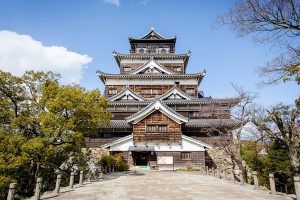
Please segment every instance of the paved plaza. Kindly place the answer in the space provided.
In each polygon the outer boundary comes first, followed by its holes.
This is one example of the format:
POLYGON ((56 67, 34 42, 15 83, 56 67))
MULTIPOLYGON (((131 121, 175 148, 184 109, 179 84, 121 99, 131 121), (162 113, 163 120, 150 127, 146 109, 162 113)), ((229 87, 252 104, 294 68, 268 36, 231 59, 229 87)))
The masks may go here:
POLYGON ((144 199, 159 200, 175 200, 179 199, 186 200, 236 200, 276 200, 289 199, 283 195, 271 196, 267 190, 254 190, 252 185, 241 185, 238 183, 231 183, 228 181, 218 179, 214 177, 185 172, 144 171, 140 171, 136 174, 131 172, 121 173, 116 173, 106 176, 98 182, 86 182, 83 186, 74 188, 74 190, 66 190, 62 189, 61 195, 54 197, 45 197, 42 199, 67 200, 140 200, 144 199))

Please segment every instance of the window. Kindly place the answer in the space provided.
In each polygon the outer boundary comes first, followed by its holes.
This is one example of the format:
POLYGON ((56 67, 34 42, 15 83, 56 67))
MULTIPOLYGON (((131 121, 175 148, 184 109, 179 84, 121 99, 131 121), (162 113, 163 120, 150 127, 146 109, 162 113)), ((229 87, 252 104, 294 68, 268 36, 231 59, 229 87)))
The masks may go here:
POLYGON ((166 53, 166 49, 161 49, 161 53, 165 54, 166 53))
POLYGON ((190 94, 194 94, 195 92, 195 90, 193 89, 186 89, 186 93, 190 94))
POLYGON ((156 132, 156 125, 147 125, 147 132, 156 132))
POLYGON ((167 125, 158 125, 158 132, 167 132, 167 125))
POLYGON ((117 90, 115 89, 109 89, 108 92, 108 94, 112 95, 117 94, 117 90))
POLYGON ((192 112, 192 117, 199 117, 199 112, 192 112))
POLYGON ((141 92, 141 94, 151 94, 151 89, 142 89, 141 92))
POLYGON ((147 130, 146 128, 147 132, 167 132, 168 130, 167 125, 147 125, 147 130))
POLYGON ((158 89, 152 89, 152 94, 161 94, 162 91, 158 89))
POLYGON ((181 160, 191 160, 191 152, 181 152, 181 160))
POLYGON ((106 138, 112 138, 113 136, 113 134, 111 133, 103 133, 103 137, 106 138))
POLYGON ((130 72, 131 71, 131 67, 124 67, 124 72, 130 72))
POLYGON ((181 67, 174 67, 174 71, 181 71, 181 67))
POLYGON ((139 53, 144 53, 144 49, 139 49, 139 53))
POLYGON ((141 94, 162 94, 162 90, 158 89, 142 89, 141 92, 141 94))

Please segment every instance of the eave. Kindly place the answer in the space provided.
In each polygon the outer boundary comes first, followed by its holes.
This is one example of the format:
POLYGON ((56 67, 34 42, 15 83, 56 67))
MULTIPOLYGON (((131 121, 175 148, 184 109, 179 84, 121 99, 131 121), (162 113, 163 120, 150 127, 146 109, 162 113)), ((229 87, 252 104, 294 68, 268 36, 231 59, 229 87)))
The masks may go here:
MULTIPOLYGON (((191 52, 189 50, 187 53, 179 54, 173 54, 169 53, 163 54, 144 53, 126 54, 122 54, 115 51, 112 52, 112 53, 119 67, 120 67, 120 63, 121 59, 127 58, 132 59, 132 58, 143 59, 150 59, 152 56, 154 60, 159 58, 163 59, 165 58, 169 59, 180 58, 184 60, 184 69, 186 69, 191 52)), ((185 70, 184 71, 185 73, 185 70)))
MULTIPOLYGON (((204 98, 189 100, 171 100, 161 101, 167 105, 190 105, 209 104, 229 104, 231 107, 239 103, 242 100, 239 98, 224 98, 220 99, 208 98, 204 98)), ((147 105, 152 102, 149 100, 147 100, 142 102, 130 101, 123 101, 109 102, 109 105, 147 105)))
POLYGON ((203 72, 192 74, 109 74, 98 70, 96 73, 97 75, 104 84, 105 84, 107 79, 122 79, 126 80, 131 79, 175 79, 173 80, 181 79, 185 79, 190 78, 194 79, 196 78, 198 83, 198 87, 206 73, 205 69, 203 72))

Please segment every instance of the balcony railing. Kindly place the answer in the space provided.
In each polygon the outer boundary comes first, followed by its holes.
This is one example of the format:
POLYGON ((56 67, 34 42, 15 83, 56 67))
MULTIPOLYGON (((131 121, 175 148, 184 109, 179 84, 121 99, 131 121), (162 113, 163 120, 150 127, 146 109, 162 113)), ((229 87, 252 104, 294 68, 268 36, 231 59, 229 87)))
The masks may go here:
POLYGON ((175 49, 173 50, 168 51, 164 52, 162 52, 158 49, 151 49, 146 51, 145 51, 142 53, 138 51, 134 50, 129 50, 130 52, 130 54, 142 54, 140 55, 145 54, 171 54, 169 53, 173 54, 175 53, 175 49))

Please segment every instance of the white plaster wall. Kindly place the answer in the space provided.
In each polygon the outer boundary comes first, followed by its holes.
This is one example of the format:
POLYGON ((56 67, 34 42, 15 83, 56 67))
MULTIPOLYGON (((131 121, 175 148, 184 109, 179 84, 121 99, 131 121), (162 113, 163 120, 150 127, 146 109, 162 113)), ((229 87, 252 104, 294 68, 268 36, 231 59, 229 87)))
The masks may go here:
MULTIPOLYGON (((156 144, 152 142, 148 142, 146 145, 144 142, 138 142, 134 144, 137 146, 154 146, 156 152, 157 151, 181 151, 179 152, 186 151, 205 151, 204 147, 202 145, 194 143, 195 142, 188 141, 184 139, 182 139, 182 143, 181 144, 177 143, 171 143, 170 145, 166 143, 160 143, 156 144)), ((132 139, 129 140, 125 141, 124 141, 118 144, 113 145, 110 147, 110 151, 128 151, 128 149, 130 146, 134 146, 132 139)))
POLYGON ((163 85, 172 85, 176 82, 174 81, 179 81, 181 85, 197 85, 198 83, 197 78, 190 79, 182 78, 175 78, 165 79, 152 77, 152 81, 149 77, 149 79, 128 79, 130 80, 123 79, 119 79, 107 78, 106 82, 106 85, 153 85, 151 84, 156 85, 158 84, 163 85))
MULTIPOLYGON (((133 59, 123 59, 119 62, 122 64, 127 64, 138 63, 143 64, 149 61, 149 60, 133 59)), ((181 59, 166 59, 164 58, 163 60, 159 59, 155 59, 155 61, 157 61, 159 63, 174 63, 178 64, 183 63, 185 62, 181 59)))

